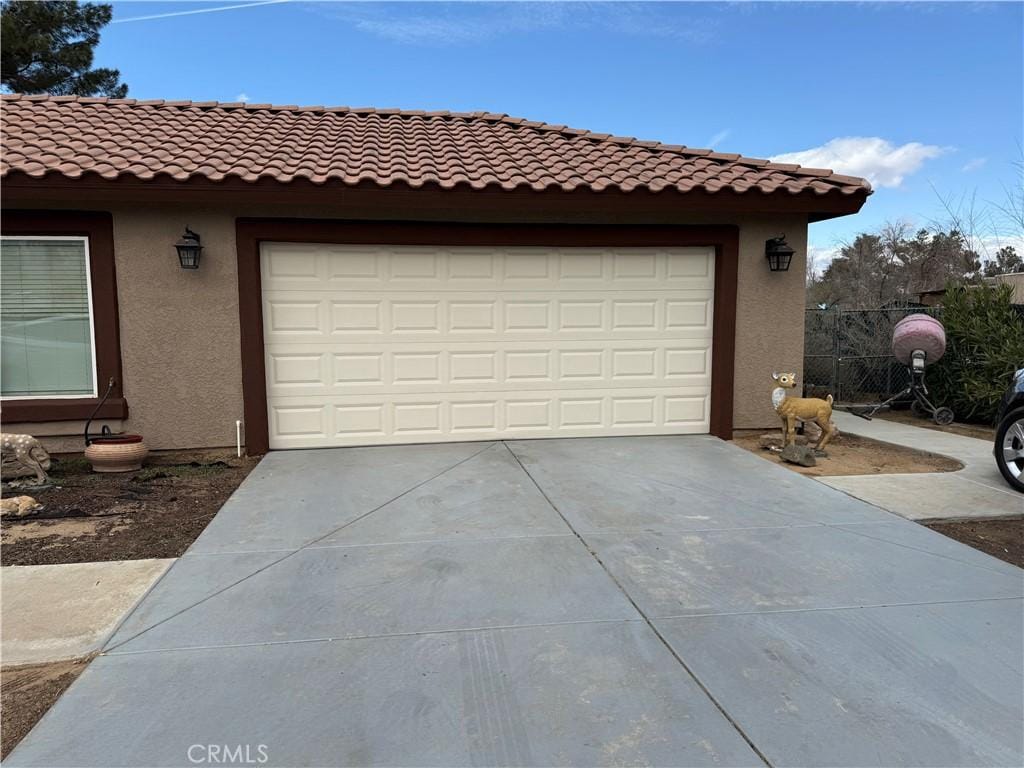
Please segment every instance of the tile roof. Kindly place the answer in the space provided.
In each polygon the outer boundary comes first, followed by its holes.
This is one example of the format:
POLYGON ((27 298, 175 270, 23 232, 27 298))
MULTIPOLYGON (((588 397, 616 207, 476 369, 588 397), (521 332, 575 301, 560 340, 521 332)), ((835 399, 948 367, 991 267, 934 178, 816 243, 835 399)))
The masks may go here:
POLYGON ((348 186, 394 186, 518 190, 588 190, 708 192, 866 196, 871 186, 861 178, 737 155, 602 134, 485 112, 459 113, 362 108, 277 106, 257 104, 14 95, 2 96, 3 155, 0 159, 0 176, 18 172, 38 178, 54 174, 71 179, 94 173, 106 180, 127 177, 145 180, 167 177, 182 182, 200 177, 216 182, 235 178, 249 183, 269 178, 284 183, 302 179, 319 185, 338 183, 348 186))

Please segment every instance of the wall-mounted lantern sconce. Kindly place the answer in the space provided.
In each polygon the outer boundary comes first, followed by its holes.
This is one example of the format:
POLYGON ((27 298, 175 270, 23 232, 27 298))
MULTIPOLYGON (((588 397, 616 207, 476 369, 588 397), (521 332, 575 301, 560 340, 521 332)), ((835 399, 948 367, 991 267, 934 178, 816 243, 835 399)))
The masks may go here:
POLYGON ((175 245, 178 255, 181 268, 186 269, 198 269, 202 248, 199 235, 192 231, 186 226, 184 235, 175 245))
POLYGON ((786 241, 784 234, 766 241, 765 254, 768 260, 770 271, 776 272, 783 271, 788 271, 795 251, 786 241))

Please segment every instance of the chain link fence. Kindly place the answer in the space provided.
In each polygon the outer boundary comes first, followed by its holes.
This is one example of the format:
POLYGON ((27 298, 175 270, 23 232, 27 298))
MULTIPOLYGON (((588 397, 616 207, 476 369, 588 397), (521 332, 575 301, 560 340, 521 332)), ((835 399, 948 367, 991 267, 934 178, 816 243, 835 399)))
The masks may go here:
POLYGON ((895 360, 891 351, 892 332, 897 322, 907 315, 921 313, 940 317, 940 308, 906 307, 861 310, 807 309, 805 316, 804 388, 807 396, 818 397, 832 394, 837 403, 872 403, 886 399, 908 386, 911 378, 905 367, 895 360))

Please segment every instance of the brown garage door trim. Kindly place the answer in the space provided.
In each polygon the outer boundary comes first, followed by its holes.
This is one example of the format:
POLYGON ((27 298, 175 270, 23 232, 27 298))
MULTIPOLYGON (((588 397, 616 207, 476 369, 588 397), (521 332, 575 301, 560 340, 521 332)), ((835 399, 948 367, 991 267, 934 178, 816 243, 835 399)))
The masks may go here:
POLYGON ((691 246, 714 247, 716 256, 714 298, 710 424, 710 433, 728 441, 732 435, 738 248, 738 228, 730 226, 677 226, 527 225, 355 221, 239 218, 236 223, 243 396, 247 452, 254 456, 269 451, 269 444, 260 261, 261 242, 462 246, 541 246, 670 247, 691 246))
MULTIPOLYGON (((106 391, 108 379, 114 379, 114 386, 102 407, 96 414, 98 418, 123 419, 128 416, 128 406, 123 394, 113 227, 112 215, 108 212, 51 210, 4 210, 1 234, 8 236, 83 236, 88 237, 92 294, 97 390, 101 395, 106 391)), ((100 403, 101 397, 69 398, 5 399, 0 406, 4 423, 27 422, 51 422, 88 419, 100 403)))

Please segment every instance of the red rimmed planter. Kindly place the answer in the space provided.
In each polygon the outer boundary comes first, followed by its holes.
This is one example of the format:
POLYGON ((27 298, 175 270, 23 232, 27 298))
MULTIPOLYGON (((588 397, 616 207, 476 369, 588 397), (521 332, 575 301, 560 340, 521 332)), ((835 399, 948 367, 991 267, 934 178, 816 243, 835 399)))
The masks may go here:
POLYGON ((142 462, 148 454, 148 449, 145 445, 141 435, 115 435, 117 436, 92 438, 84 453, 85 457, 92 465, 94 471, 100 473, 111 473, 136 471, 141 469, 142 462))

